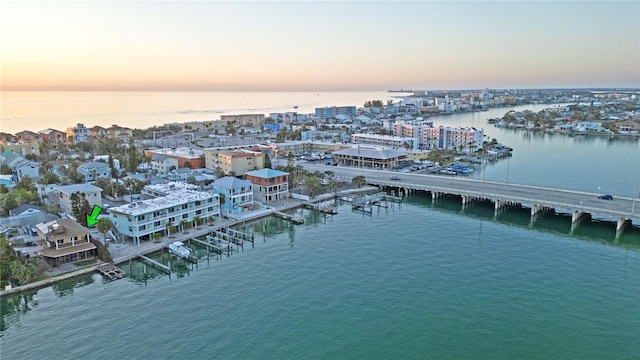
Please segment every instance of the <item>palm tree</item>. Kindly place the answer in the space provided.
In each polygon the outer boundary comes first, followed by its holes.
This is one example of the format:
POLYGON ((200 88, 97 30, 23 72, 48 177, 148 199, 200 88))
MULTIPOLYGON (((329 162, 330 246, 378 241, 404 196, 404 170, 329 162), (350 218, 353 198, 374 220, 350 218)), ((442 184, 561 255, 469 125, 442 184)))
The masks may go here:
POLYGON ((186 220, 182 220, 180 223, 181 227, 182 227, 183 233, 188 233, 189 225, 190 227, 190 222, 186 220))
POLYGON ((215 223, 215 218, 214 216, 210 216, 207 218, 209 226, 213 226, 215 223))
POLYGON ((362 187, 366 185, 366 179, 364 175, 357 175, 352 178, 352 184, 358 188, 362 187))
POLYGON ((176 228, 170 220, 169 222, 167 222, 165 226, 167 233, 170 236, 168 237, 173 237, 174 232, 175 234, 176 228))
POLYGON ((113 225, 112 221, 108 218, 102 218, 99 223, 98 221, 97 227, 98 231, 103 234, 105 246, 107 244, 106 237, 107 232, 110 231, 113 225))
POLYGON ((199 230, 203 222, 202 218, 199 216, 195 216, 193 220, 194 223, 199 230))
POLYGON ((153 239, 155 243, 159 243, 162 236, 159 232, 157 232, 153 234, 153 239))

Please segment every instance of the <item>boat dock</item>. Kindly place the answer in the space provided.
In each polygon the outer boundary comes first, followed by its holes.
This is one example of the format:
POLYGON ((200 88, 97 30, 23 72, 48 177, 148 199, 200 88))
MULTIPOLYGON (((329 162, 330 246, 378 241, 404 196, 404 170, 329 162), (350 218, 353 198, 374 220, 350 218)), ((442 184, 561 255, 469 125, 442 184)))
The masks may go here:
MULTIPOLYGON (((173 255, 175 255, 193 264, 196 264, 197 266, 198 260, 195 256, 191 255, 188 255, 184 256, 173 253, 173 255)), ((169 244, 164 247, 164 248, 170 250, 171 250, 169 246, 172 244, 169 244)), ((171 254, 171 251, 170 252, 171 254)))
POLYGON ((310 209, 322 212, 326 214, 332 215, 336 215, 338 212, 336 207, 331 205, 332 204, 326 205, 317 204, 313 203, 307 203, 309 202, 305 203, 304 202, 304 207, 308 209, 310 209))
POLYGON ((170 275, 171 271, 170 266, 165 265, 144 255, 140 254, 138 254, 139 259, 140 258, 150 265, 170 275))
POLYGON ((221 246, 204 241, 192 237, 188 239, 190 240, 188 241, 193 241, 199 244, 204 246, 210 251, 219 254, 225 253, 225 249, 221 246))
POLYGON ((281 212, 273 212, 274 215, 279 217, 290 221, 297 224, 302 224, 304 223, 304 219, 300 217, 293 215, 288 214, 281 212))
POLYGON ((125 272, 113 264, 106 264, 101 266, 96 269, 102 275, 109 280, 114 280, 123 278, 126 276, 125 272))

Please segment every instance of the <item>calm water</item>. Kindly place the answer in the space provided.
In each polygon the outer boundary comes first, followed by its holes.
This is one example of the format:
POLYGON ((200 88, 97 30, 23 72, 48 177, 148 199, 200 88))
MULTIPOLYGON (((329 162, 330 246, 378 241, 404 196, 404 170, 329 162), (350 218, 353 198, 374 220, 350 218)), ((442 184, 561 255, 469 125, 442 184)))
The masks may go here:
POLYGON ((183 265, 171 278, 148 269, 146 283, 142 264, 122 265, 131 277, 107 284, 96 274, 23 295, 2 299, 1 351, 4 359, 56 357, 102 359, 127 358, 274 358, 635 358, 640 352, 640 231, 633 229, 615 245, 612 240, 613 224, 595 224, 605 237, 567 237, 568 219, 547 218, 531 230, 516 213, 493 221, 491 208, 480 206, 468 214, 460 214, 460 203, 444 201, 432 206, 426 197, 415 196, 402 205, 368 214, 354 212, 345 204, 334 218, 304 211, 306 225, 294 226, 275 218, 242 228, 246 231, 256 231, 256 246, 220 260, 201 260, 198 268, 183 265))
POLYGON ((90 127, 97 125, 106 126, 113 124, 135 128, 146 128, 167 123, 209 120, 219 119, 221 114, 262 113, 293 111, 301 113, 312 113, 316 107, 353 105, 362 106, 365 101, 378 99, 385 101, 401 94, 378 91, 368 92, 3 92, 0 97, 1 121, 2 132, 14 133, 24 130, 38 131, 50 127, 63 131, 81 122, 90 127))
MULTIPOLYGON (((98 276, 88 276, 33 292, 0 300, 0 355, 4 359, 56 357, 101 359, 124 358, 521 358, 637 358, 640 354, 640 230, 634 227, 614 242, 615 226, 610 222, 587 223, 569 237, 570 221, 565 215, 548 216, 530 229, 528 210, 514 210, 494 220, 491 205, 480 205, 461 212, 459 202, 445 201, 432 205, 424 196, 412 197, 401 207, 371 215, 353 212, 344 205, 337 216, 327 218, 305 211, 305 225, 294 226, 277 219, 260 222, 244 230, 257 232, 256 247, 222 260, 201 261, 197 270, 178 263, 171 279, 148 268, 134 262, 126 279, 107 284, 98 276)), ((436 125, 483 127, 488 135, 515 148, 513 158, 475 169, 474 178, 568 188, 592 192, 632 196, 640 176, 640 142, 535 134, 491 127, 485 119, 502 115, 509 109, 496 109, 486 112, 460 114, 433 118, 436 125)), ((98 93, 84 93, 76 97, 63 96, 48 117, 45 106, 27 112, 31 100, 15 98, 8 103, 22 102, 21 112, 7 110, 3 93, 2 132, 6 124, 20 122, 20 129, 62 128, 81 121, 89 125, 140 121, 143 127, 171 122, 215 118, 220 110, 275 109, 258 112, 283 111, 296 104, 301 112, 311 111, 319 94, 237 96, 228 107, 211 103, 212 93, 136 94, 113 93, 104 99, 98 93), (84 104, 86 111, 69 110, 74 101, 84 104)), ((384 99, 391 94, 381 93, 345 93, 344 101, 334 98, 317 106, 361 104, 368 99, 384 99)), ((57 102, 46 96, 34 103, 51 105, 57 102)), ((526 106, 536 111, 545 106, 526 106)))

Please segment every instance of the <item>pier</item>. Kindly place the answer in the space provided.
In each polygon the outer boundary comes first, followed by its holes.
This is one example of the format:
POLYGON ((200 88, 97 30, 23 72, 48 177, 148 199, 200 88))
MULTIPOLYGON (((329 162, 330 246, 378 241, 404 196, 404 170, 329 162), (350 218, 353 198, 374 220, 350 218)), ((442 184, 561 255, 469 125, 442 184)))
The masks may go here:
POLYGON ((96 269, 102 275, 109 280, 114 280, 123 278, 126 276, 125 272, 113 264, 106 264, 101 266, 96 269))
POLYGON ((274 215, 297 224, 302 224, 304 223, 304 219, 300 217, 293 215, 288 214, 281 212, 273 212, 274 215))
POLYGON ((143 260, 150 265, 170 275, 171 271, 170 266, 165 265, 144 255, 138 253, 138 257, 143 260))

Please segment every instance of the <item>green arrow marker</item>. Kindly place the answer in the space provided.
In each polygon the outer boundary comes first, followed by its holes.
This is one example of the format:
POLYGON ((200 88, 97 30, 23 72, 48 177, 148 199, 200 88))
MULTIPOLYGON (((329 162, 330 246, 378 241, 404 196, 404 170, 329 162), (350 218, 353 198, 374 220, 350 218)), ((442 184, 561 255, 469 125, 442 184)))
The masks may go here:
POLYGON ((100 206, 94 205, 93 209, 91 214, 86 213, 86 219, 87 227, 93 226, 99 222, 101 221, 97 219, 97 218, 100 213, 102 209, 100 206))

